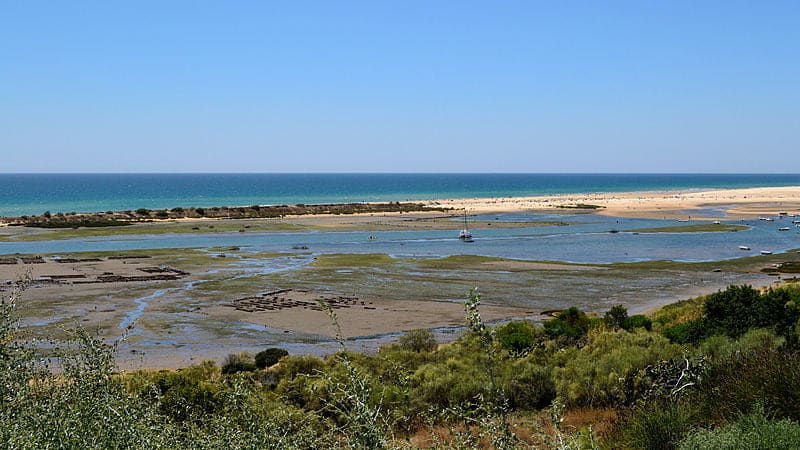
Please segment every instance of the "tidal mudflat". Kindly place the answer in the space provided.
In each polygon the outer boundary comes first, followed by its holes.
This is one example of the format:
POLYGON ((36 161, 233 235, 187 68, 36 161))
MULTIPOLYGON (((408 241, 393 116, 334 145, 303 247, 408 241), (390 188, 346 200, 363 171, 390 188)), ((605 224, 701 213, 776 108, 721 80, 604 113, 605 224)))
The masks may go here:
MULTIPOLYGON (((443 341, 458 334, 463 319, 463 298, 475 286, 483 295, 482 313, 489 322, 521 318, 539 320, 551 311, 573 306, 599 314, 620 303, 633 312, 643 312, 674 301, 716 291, 734 283, 765 286, 792 279, 800 262, 800 238, 791 214, 774 208, 787 205, 747 203, 747 214, 741 205, 706 204, 708 197, 693 192, 692 219, 674 219, 686 215, 686 204, 674 196, 662 196, 666 206, 681 206, 680 211, 646 210, 640 218, 609 214, 608 209, 582 207, 548 208, 468 213, 466 221, 475 238, 471 244, 458 240, 457 231, 464 226, 464 216, 448 211, 339 215, 288 216, 279 218, 166 221, 100 229, 33 230, 21 227, 0 228, 0 289, 8 289, 21 276, 30 280, 23 297, 22 318, 32 336, 44 339, 63 337, 79 325, 112 340, 124 336, 117 359, 122 367, 180 367, 208 358, 220 360, 230 353, 281 346, 295 353, 324 353, 337 350, 334 325, 320 305, 331 306, 351 349, 370 350, 395 338, 398 333, 415 328, 433 328, 443 341)), ((575 207, 597 197, 559 199, 575 207)), ((718 202, 745 195, 714 195, 718 202)), ((641 196, 625 196, 629 205, 641 196)), ((619 207, 610 196, 606 207, 619 207)))
POLYGON ((547 312, 573 305, 600 313, 619 303, 634 311, 644 311, 666 303, 742 283, 764 286, 794 276, 776 271, 775 265, 800 259, 797 252, 712 263, 684 263, 652 262, 602 265, 541 262, 477 256, 454 256, 442 258, 391 257, 383 254, 318 254, 303 251, 265 254, 230 248, 118 253, 88 253, 38 259, 0 265, 3 280, 25 271, 32 279, 21 308, 26 329, 36 338, 60 338, 78 324, 111 340, 126 335, 118 356, 121 367, 177 367, 208 358, 220 359, 230 352, 255 351, 266 346, 282 346, 294 352, 323 353, 337 349, 332 337, 336 331, 327 315, 318 307, 321 301, 333 306, 343 333, 354 349, 369 350, 393 338, 401 331, 417 328, 435 328, 443 339, 454 334, 463 321, 463 298, 470 287, 479 287, 484 296, 483 316, 489 321, 523 317, 538 320, 547 312))

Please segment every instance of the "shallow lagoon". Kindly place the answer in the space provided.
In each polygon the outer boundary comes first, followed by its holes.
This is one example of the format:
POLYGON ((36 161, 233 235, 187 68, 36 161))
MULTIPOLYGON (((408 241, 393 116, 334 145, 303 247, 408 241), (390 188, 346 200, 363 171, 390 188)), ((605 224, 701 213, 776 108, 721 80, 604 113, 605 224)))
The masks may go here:
POLYGON ((267 232, 228 232, 184 234, 137 235, 27 242, 0 242, 0 254, 29 253, 74 253, 88 251, 119 251, 140 249, 238 247, 243 251, 327 254, 336 253, 378 253, 406 257, 442 257, 454 255, 475 255, 530 260, 539 260, 581 263, 605 263, 668 260, 689 262, 723 260, 758 254, 762 249, 777 253, 800 247, 800 229, 793 226, 790 218, 776 218, 774 222, 751 220, 722 222, 745 225, 750 228, 737 232, 637 233, 630 230, 680 225, 702 224, 709 222, 618 218, 592 214, 556 214, 533 212, 470 217, 475 243, 463 243, 456 238, 460 222, 454 219, 453 230, 345 232, 341 231, 267 232), (491 224, 501 221, 522 221, 565 222, 571 225, 492 229, 491 224), (751 251, 739 250, 740 245, 749 246, 751 251), (784 226, 790 227, 790 231, 777 231, 784 226))

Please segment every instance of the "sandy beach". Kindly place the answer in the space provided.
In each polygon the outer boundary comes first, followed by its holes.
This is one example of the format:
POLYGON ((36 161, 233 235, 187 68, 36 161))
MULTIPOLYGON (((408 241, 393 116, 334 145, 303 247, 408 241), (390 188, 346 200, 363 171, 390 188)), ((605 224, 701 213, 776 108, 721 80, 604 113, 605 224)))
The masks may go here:
MULTIPOLYGON (((466 208, 469 213, 505 212, 531 210, 543 210, 584 205, 594 205, 602 207, 596 210, 597 213, 614 216, 652 218, 686 218, 692 215, 692 211, 713 209, 723 211, 727 214, 727 218, 744 218, 762 215, 775 215, 782 211, 791 214, 800 214, 800 185, 790 187, 767 187, 743 189, 647 192, 596 193, 525 197, 454 199, 438 200, 426 202, 429 206, 448 207, 458 209, 466 208)), ((695 214, 692 218, 719 218, 703 210, 701 214, 695 214)))

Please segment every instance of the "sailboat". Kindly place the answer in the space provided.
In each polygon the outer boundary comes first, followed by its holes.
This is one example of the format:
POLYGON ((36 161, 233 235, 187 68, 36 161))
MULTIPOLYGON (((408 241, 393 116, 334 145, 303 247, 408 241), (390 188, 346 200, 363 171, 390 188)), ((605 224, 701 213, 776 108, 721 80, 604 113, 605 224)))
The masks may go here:
POLYGON ((474 242, 472 237, 472 233, 471 233, 468 228, 467 217, 467 213, 465 208, 464 213, 464 228, 460 231, 459 235, 459 239, 460 239, 465 242, 474 242))

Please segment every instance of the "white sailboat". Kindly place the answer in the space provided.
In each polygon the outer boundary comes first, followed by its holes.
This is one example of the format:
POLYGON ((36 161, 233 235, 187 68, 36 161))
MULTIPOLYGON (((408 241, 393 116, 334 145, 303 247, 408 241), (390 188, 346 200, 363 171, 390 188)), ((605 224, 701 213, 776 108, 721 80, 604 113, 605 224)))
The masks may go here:
POLYGON ((464 227, 459 233, 459 239, 460 239, 465 242, 474 242, 472 237, 472 233, 470 232, 468 228, 467 217, 466 208, 464 211, 464 227))

